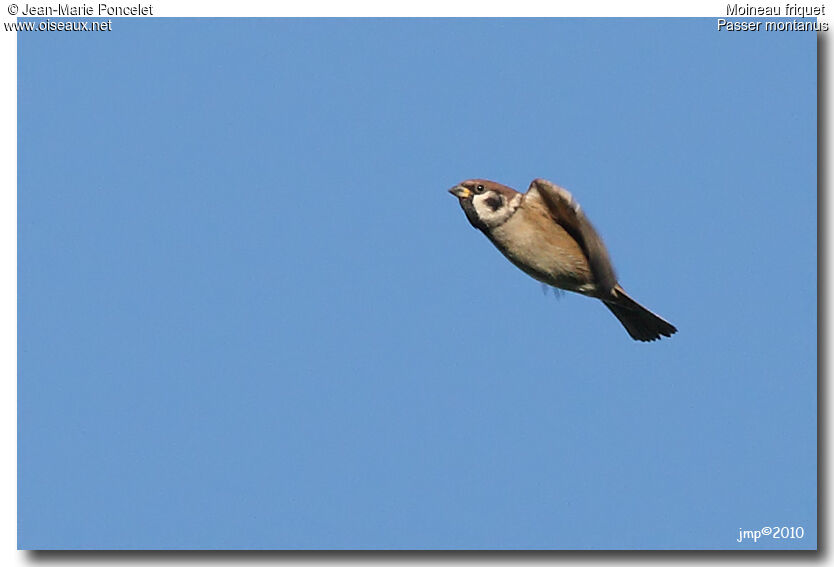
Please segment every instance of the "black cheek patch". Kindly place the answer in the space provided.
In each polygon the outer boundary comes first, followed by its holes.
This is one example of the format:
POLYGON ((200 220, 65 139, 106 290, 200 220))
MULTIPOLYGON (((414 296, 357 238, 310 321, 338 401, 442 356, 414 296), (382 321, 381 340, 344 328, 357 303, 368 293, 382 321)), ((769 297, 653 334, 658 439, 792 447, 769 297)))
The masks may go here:
POLYGON ((491 208, 493 212, 498 210, 502 205, 502 201, 501 197, 490 197, 485 200, 485 204, 491 208))

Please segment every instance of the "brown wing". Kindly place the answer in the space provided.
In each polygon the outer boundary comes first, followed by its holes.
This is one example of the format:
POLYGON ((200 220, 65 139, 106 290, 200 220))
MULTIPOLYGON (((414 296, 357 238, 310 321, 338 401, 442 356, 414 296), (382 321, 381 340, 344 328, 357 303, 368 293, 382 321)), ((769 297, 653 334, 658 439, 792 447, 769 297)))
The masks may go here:
POLYGON ((602 295, 608 295, 617 283, 617 279, 606 248, 601 238, 583 213, 579 205, 568 191, 544 179, 534 179, 528 190, 528 194, 536 191, 549 210, 554 220, 568 232, 580 246, 588 261, 596 283, 602 295))

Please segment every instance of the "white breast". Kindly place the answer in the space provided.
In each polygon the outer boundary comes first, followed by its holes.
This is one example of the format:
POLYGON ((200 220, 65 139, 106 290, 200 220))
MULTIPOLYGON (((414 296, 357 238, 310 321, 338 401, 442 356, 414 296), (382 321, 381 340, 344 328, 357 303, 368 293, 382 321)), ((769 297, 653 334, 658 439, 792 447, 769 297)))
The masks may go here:
POLYGON ((491 239, 501 252, 515 265, 533 278, 552 286, 587 294, 586 284, 590 283, 590 271, 583 254, 577 243, 560 227, 536 207, 528 207, 526 203, 501 225, 493 228, 490 232, 491 239))

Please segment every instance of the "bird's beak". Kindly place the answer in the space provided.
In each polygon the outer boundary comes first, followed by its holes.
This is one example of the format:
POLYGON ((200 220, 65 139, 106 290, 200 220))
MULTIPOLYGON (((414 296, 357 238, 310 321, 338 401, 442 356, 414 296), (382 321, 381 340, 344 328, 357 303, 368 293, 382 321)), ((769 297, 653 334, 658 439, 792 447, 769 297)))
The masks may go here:
POLYGON ((449 190, 450 193, 460 199, 466 199, 470 197, 472 193, 469 189, 461 185, 457 185, 449 190))

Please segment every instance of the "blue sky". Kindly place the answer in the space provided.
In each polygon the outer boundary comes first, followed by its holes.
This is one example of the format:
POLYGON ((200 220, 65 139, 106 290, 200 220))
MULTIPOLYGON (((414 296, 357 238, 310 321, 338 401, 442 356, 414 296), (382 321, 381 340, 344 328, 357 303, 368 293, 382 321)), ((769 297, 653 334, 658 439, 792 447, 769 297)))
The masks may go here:
POLYGON ((712 20, 434 20, 116 19, 111 33, 18 33, 19 323, 19 541, 20 548, 807 549, 816 547, 816 36, 802 33, 718 33, 712 20), (635 343, 600 303, 571 293, 556 299, 509 263, 468 223, 447 188, 471 176, 490 178, 522 190, 537 176, 571 189, 606 241, 622 284, 636 299, 674 323, 681 332, 656 344, 635 343), (803 526, 805 538, 737 543, 739 532, 766 526, 803 526))

